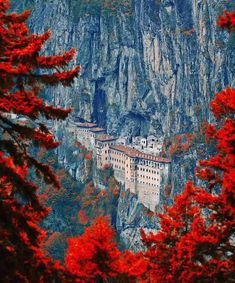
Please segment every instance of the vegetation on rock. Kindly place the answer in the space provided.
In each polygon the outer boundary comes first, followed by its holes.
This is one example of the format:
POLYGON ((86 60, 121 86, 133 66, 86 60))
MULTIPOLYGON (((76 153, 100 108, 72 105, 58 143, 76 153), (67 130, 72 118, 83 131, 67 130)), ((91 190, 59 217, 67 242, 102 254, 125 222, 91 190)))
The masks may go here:
POLYGON ((38 189, 37 180, 29 179, 29 172, 34 170, 38 178, 42 178, 48 184, 53 184, 56 188, 60 187, 58 179, 49 166, 40 162, 28 153, 31 145, 48 150, 56 147, 60 144, 54 140, 53 136, 46 126, 40 122, 40 117, 43 116, 48 119, 64 119, 70 113, 70 109, 64 109, 45 104, 39 96, 42 86, 55 85, 61 83, 65 86, 69 86, 78 75, 80 66, 66 70, 66 66, 71 60, 75 52, 73 49, 60 55, 48 56, 39 55, 44 43, 50 36, 50 31, 40 35, 30 34, 25 23, 29 15, 28 10, 20 14, 8 13, 10 2, 6 0, 0 0, 0 32, 1 36, 0 57, 0 174, 0 232, 1 236, 0 245, 0 256, 4 260, 1 266, 1 280, 5 282, 51 282, 64 280, 65 273, 63 268, 44 255, 41 248, 45 233, 37 224, 50 212, 42 203, 37 193, 38 189), (18 119, 13 119, 13 115, 17 115, 18 119), (25 118, 20 120, 19 116, 25 118))
MULTIPOLYGON (((215 147, 215 153, 206 160, 201 160, 196 170, 196 177, 204 182, 204 186, 196 186, 191 181, 186 184, 182 193, 175 197, 175 203, 170 207, 165 207, 165 211, 159 215, 161 227, 158 233, 147 234, 142 230, 142 239, 146 246, 146 251, 134 254, 128 251, 123 252, 119 250, 114 240, 114 233, 106 216, 97 217, 90 226, 86 227, 83 234, 68 239, 68 247, 64 267, 55 262, 44 254, 42 247, 46 232, 38 224, 47 216, 49 211, 42 203, 53 200, 50 187, 46 187, 42 194, 38 194, 39 184, 43 181, 48 185, 60 188, 60 181, 65 181, 66 172, 57 167, 56 176, 49 165, 41 162, 30 154, 29 148, 33 146, 39 148, 38 153, 41 159, 48 150, 56 148, 59 144, 45 125, 39 121, 42 115, 47 119, 64 119, 70 113, 70 109, 63 109, 46 104, 39 96, 42 86, 62 84, 68 87, 78 75, 80 68, 65 70, 74 55, 74 49, 61 55, 47 56, 39 55, 44 43, 50 36, 49 32, 39 35, 30 34, 25 23, 29 15, 28 10, 21 14, 9 13, 9 0, 0 0, 0 33, 1 37, 0 56, 0 206, 0 255, 4 260, 0 268, 2 282, 159 282, 163 283, 186 282, 233 282, 235 275, 235 248, 234 243, 235 229, 235 89, 228 87, 216 94, 211 103, 211 108, 217 123, 209 124, 206 131, 207 138, 215 147), (14 114, 25 119, 14 119, 14 114)), ((99 215, 105 214, 100 205, 100 201, 108 206, 111 199, 115 202, 119 193, 118 186, 112 175, 112 169, 108 167, 102 173, 104 183, 108 186, 109 190, 96 190, 94 183, 87 178, 87 183, 82 193, 76 194, 76 198, 81 201, 76 220, 83 226, 90 224, 90 211, 99 215)), ((235 32, 235 11, 225 13, 218 19, 218 26, 235 32)), ((180 153, 190 147, 193 137, 186 135, 183 144, 180 136, 172 148, 172 153, 180 153)), ((43 245, 51 246, 53 242, 64 240, 60 231, 54 231, 43 245)), ((81 155, 85 162, 91 162, 91 153, 80 147, 81 155)), ((56 163, 52 156, 48 163, 56 163)), ((111 1, 104 1, 107 5, 111 5, 111 1)), ((112 1, 120 4, 125 2, 112 1)))
MULTIPOLYGON (((147 235, 142 231, 143 240, 147 248, 144 256, 148 261, 148 272, 144 274, 143 278, 150 282, 233 282, 235 274, 235 247, 234 243, 235 231, 235 125, 235 89, 227 88, 216 94, 210 105, 214 116, 217 120, 217 124, 209 124, 206 131, 207 138, 212 140, 215 145, 215 149, 216 153, 206 160, 201 160, 196 170, 196 176, 206 183, 203 187, 195 186, 192 182, 188 182, 180 195, 175 197, 175 201, 172 207, 165 207, 164 213, 160 214, 161 223, 161 230, 156 234, 147 235)), ((230 13, 225 12, 223 16, 219 17, 218 25, 229 30, 233 30, 235 21, 235 12, 230 13)))

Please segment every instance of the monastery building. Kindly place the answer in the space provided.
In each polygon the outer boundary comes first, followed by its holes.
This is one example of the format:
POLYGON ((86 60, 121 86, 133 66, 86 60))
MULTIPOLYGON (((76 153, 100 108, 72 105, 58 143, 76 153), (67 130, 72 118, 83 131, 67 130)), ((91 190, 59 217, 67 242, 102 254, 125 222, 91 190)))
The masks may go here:
POLYGON ((124 137, 117 138, 105 133, 105 129, 97 127, 97 124, 91 123, 76 123, 76 130, 75 135, 77 139, 87 147, 93 149, 97 160, 97 167, 102 170, 106 164, 113 167, 115 178, 126 187, 125 188, 138 196, 138 201, 154 212, 160 200, 160 190, 162 190, 166 184, 169 175, 170 167, 170 160, 159 156, 162 149, 162 139, 151 136, 146 138, 140 137, 133 137, 131 144, 128 144, 127 139, 124 137))

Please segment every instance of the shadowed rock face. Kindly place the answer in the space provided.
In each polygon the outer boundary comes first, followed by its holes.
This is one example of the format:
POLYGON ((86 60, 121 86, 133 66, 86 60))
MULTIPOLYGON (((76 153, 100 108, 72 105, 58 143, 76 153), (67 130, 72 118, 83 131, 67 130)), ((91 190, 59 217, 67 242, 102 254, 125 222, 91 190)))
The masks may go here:
MULTIPOLYGON (((19 10, 28 6, 33 11, 29 23, 31 30, 40 33, 49 28, 53 30, 52 37, 44 51, 51 54, 74 47, 78 48, 73 63, 82 65, 81 77, 75 81, 73 88, 64 89, 60 87, 45 90, 45 97, 53 100, 55 104, 63 104, 74 108, 73 117, 79 116, 85 120, 97 122, 99 126, 106 127, 109 133, 128 136, 153 134, 159 136, 163 135, 170 138, 176 134, 198 132, 203 120, 210 119, 208 104, 215 92, 220 90, 228 84, 235 85, 235 57, 232 53, 235 42, 235 35, 229 35, 216 27, 216 17, 226 9, 235 9, 235 3, 215 0, 145 0, 92 1, 88 4, 85 0, 53 0, 49 1, 37 0, 13 0, 13 7, 19 10)), ((179 159, 177 173, 172 175, 173 184, 183 184, 188 175, 182 167, 179 159)))
MULTIPOLYGON (((226 9, 235 9, 235 1, 207 0, 121 0, 116 4, 102 5, 102 0, 95 0, 88 4, 83 0, 20 0, 13 0, 13 7, 19 10, 28 7, 33 11, 29 23, 32 31, 39 33, 52 28, 53 34, 44 51, 51 54, 74 47, 78 50, 73 62, 82 66, 80 78, 75 81, 73 88, 67 89, 60 87, 46 90, 44 95, 47 99, 51 99, 57 104, 74 107, 73 117, 81 116, 84 120, 97 122, 99 126, 106 127, 109 133, 119 135, 147 135, 165 136, 170 138, 176 134, 197 132, 200 128, 202 120, 211 119, 208 105, 215 92, 220 90, 227 85, 235 86, 235 57, 232 52, 235 44, 235 34, 229 35, 216 27, 216 17, 226 9)), ((192 151, 182 158, 174 158, 172 165, 172 196, 181 190, 185 181, 193 171, 198 155, 196 151, 192 151)), ((138 209, 133 210, 135 202, 130 198, 129 202, 120 201, 117 220, 124 238, 129 238, 131 233, 134 239, 138 227, 143 221, 138 220, 138 209), (135 224, 136 228, 131 227, 130 233, 126 236, 124 231, 130 231, 128 221, 135 224)), ((59 157, 65 164, 66 169, 70 167, 69 160, 64 157, 68 151, 66 147, 68 143, 63 143, 58 152, 59 157)), ((63 132, 63 125, 59 130, 63 132)), ((61 140, 65 139, 62 134, 61 140)))
POLYGON ((67 49, 73 46, 77 48, 77 56, 74 61, 82 66, 81 76, 76 82, 73 88, 65 91, 59 88, 50 92, 57 95, 56 103, 62 102, 76 108, 75 116, 79 115, 87 120, 93 119, 103 126, 107 125, 109 132, 125 134, 132 133, 166 135, 195 131, 199 128, 202 120, 208 117, 208 103, 215 91, 220 89, 229 83, 233 83, 234 61, 227 43, 231 44, 234 39, 232 35, 227 37, 224 33, 216 28, 215 21, 217 16, 225 7, 224 1, 176 0, 160 1, 150 0, 146 1, 140 0, 120 0, 118 5, 111 2, 110 7, 102 6, 102 1, 91 1, 93 4, 84 4, 86 0, 55 0, 46 2, 42 0, 26 1, 14 1, 14 2, 24 7, 28 5, 32 10, 30 24, 32 31, 41 32, 49 28, 53 30, 52 40, 47 45, 46 52, 52 52, 67 49), (84 101, 80 98, 85 92, 90 99, 84 101))

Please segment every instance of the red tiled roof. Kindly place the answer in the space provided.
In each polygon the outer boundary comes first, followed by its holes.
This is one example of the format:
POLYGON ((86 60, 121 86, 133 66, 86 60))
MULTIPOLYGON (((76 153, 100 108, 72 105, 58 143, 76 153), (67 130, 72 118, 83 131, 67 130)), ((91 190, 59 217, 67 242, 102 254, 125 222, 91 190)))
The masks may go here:
POLYGON ((130 147, 122 145, 114 145, 109 148, 120 151, 131 157, 137 157, 137 155, 139 152, 139 151, 130 147))
POLYGON ((93 128, 91 128, 90 131, 93 132, 98 132, 105 131, 105 129, 97 127, 93 128))
POLYGON ((144 159, 157 162, 164 163, 170 163, 171 161, 171 160, 166 158, 160 157, 154 155, 148 154, 141 152, 139 152, 138 157, 144 159))
POLYGON ((169 159, 161 157, 156 156, 149 154, 144 153, 132 148, 128 147, 129 146, 118 145, 114 145, 109 148, 120 151, 124 153, 130 157, 143 159, 157 162, 162 163, 170 163, 171 161, 169 159))
POLYGON ((104 135, 100 135, 96 137, 96 140, 101 141, 110 141, 118 139, 117 138, 112 136, 108 134, 102 134, 104 135))
POLYGON ((93 123, 86 122, 82 123, 77 123, 77 125, 78 127, 91 128, 97 127, 97 124, 93 123))

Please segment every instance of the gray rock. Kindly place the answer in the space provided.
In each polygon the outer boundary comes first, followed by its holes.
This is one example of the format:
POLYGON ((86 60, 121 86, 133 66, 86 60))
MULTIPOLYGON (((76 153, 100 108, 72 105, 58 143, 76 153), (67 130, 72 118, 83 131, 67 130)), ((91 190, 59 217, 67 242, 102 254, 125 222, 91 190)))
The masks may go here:
MULTIPOLYGON (((44 96, 58 105, 71 106, 75 109, 71 118, 78 116, 107 128, 109 133, 126 136, 151 134, 170 138, 177 134, 197 132, 200 128, 203 120, 213 121, 209 111, 209 102, 213 97, 214 93, 229 84, 234 86, 235 82, 235 56, 231 56, 234 48, 235 36, 229 35, 216 27, 216 18, 224 9, 235 8, 235 4, 219 0, 147 0, 134 0, 126 1, 128 8, 123 5, 117 7, 116 11, 107 11, 100 5, 101 1, 89 1, 94 4, 80 5, 85 1, 60 0, 43 1, 45 0, 22 1, 14 0, 12 4, 19 10, 29 5, 32 12, 29 24, 32 31, 40 33, 48 29, 53 29, 51 40, 47 44, 43 52, 53 54, 76 46, 77 53, 71 65, 80 64, 82 68, 81 75, 75 82, 72 88, 65 89, 60 86, 45 90, 44 96)), ((137 239, 137 230, 127 225, 134 222, 135 227, 144 226, 143 220, 136 220, 141 214, 134 198, 125 203, 119 202, 117 223, 120 233, 128 245, 128 239, 137 239)), ((192 151, 184 158, 174 158, 172 165, 172 188, 171 197, 181 190, 185 181, 193 172, 198 156, 196 151, 192 151)), ((82 178, 84 163, 76 161, 74 155, 70 151, 63 130, 67 125, 63 124, 60 135, 58 130, 57 135, 62 142, 62 146, 58 150, 59 159, 78 181, 82 178)), ((171 203, 172 198, 164 202, 171 203)))

